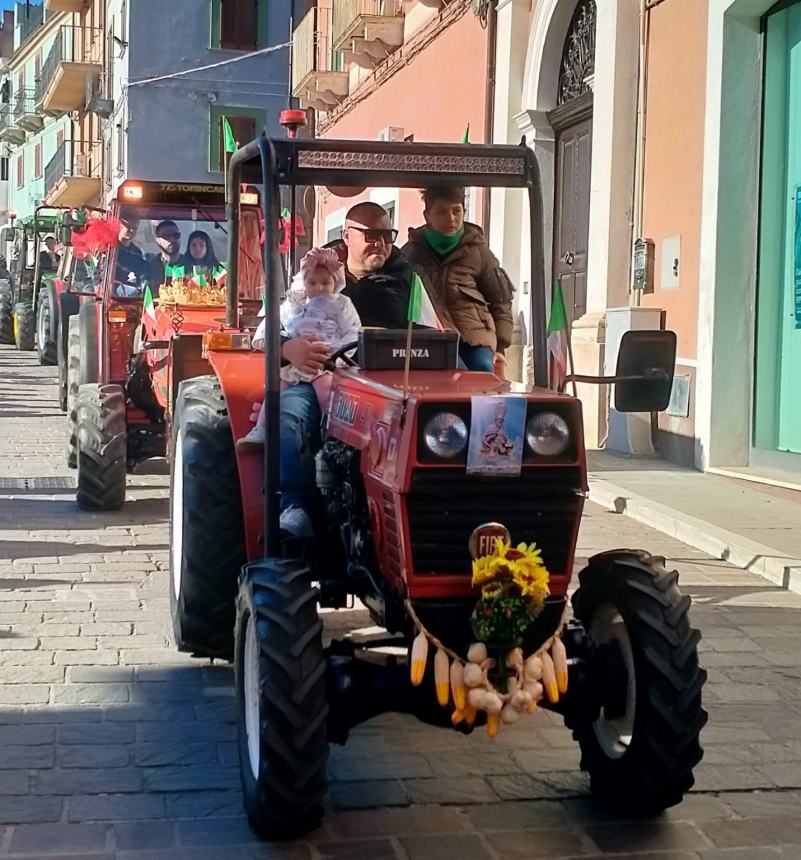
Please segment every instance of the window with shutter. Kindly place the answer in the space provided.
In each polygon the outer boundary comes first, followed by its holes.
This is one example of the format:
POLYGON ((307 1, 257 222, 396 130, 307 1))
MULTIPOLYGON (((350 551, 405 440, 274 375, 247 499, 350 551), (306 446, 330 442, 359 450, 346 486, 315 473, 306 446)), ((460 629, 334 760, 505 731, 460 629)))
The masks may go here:
MULTIPOLYGON (((237 143, 240 147, 256 138, 256 119, 251 116, 226 116, 232 130, 234 138, 237 143)), ((219 158, 219 169, 223 170, 225 161, 224 136, 220 133, 219 158)))
POLYGON ((259 0, 219 0, 220 6, 220 47, 224 49, 245 50, 255 50, 257 46, 259 25, 259 0))
POLYGON ((22 152, 17 158, 17 188, 22 188, 24 185, 24 155, 22 152))
POLYGON ((38 142, 35 147, 34 154, 34 178, 40 178, 42 175, 42 146, 41 142, 38 142))
POLYGON ((2 157, 0 160, 0 181, 8 181, 9 177, 9 157, 2 157))

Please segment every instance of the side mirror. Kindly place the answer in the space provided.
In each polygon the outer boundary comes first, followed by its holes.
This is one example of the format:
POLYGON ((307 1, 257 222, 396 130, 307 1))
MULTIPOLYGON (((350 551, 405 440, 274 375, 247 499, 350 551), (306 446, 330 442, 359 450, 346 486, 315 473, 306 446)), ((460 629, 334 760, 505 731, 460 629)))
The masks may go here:
POLYGON ((72 246, 72 228, 69 226, 62 226, 58 228, 58 241, 65 246, 72 246))
POLYGON ((621 413, 644 412, 659 412, 667 408, 671 395, 674 374, 677 344, 676 332, 664 330, 631 330, 624 334, 620 343, 615 378, 615 409, 621 413))

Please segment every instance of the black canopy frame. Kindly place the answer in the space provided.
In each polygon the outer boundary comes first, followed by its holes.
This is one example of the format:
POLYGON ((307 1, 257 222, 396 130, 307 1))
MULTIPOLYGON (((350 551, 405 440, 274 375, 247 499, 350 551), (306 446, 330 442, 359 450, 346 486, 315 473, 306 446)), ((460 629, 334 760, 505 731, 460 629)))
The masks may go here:
POLYGON ((261 185, 265 236, 263 252, 266 285, 265 390, 264 507, 264 557, 280 557, 280 375, 281 351, 279 306, 282 296, 283 272, 278 245, 278 229, 281 185, 295 188, 302 185, 359 188, 379 187, 422 188, 433 185, 494 188, 519 188, 528 190, 531 238, 530 307, 530 336, 533 352, 535 385, 548 386, 548 366, 546 336, 546 302, 541 175, 536 157, 523 140, 519 146, 362 141, 315 139, 273 139, 263 135, 236 151, 230 160, 227 177, 228 265, 226 305, 226 325, 239 328, 238 269, 240 191, 243 183, 261 185))

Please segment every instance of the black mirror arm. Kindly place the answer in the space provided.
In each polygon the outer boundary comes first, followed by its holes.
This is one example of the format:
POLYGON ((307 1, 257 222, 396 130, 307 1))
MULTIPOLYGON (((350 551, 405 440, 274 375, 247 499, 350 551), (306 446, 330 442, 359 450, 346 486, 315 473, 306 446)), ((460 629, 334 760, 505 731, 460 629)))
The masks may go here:
POLYGON ((567 375, 559 387, 558 392, 563 393, 568 382, 591 384, 613 384, 618 382, 633 381, 666 381, 670 375, 666 373, 663 368, 645 368, 642 374, 603 376, 597 376, 577 374, 567 375))

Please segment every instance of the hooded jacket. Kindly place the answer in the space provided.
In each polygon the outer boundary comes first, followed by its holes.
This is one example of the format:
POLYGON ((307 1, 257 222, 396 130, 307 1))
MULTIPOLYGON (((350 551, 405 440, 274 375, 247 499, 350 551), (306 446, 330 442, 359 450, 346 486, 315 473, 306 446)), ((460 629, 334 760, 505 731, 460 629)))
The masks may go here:
POLYGON ((409 241, 402 249, 401 254, 423 273, 431 297, 440 318, 446 326, 457 330, 463 341, 472 346, 484 346, 501 353, 511 344, 513 330, 512 299, 514 289, 508 276, 490 250, 481 228, 465 221, 463 237, 454 250, 442 258, 433 250, 425 238, 424 227, 409 230, 409 241))

